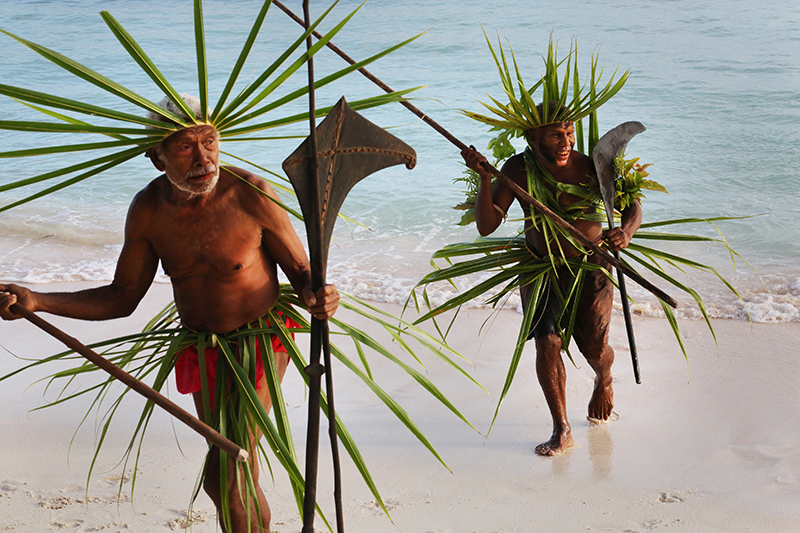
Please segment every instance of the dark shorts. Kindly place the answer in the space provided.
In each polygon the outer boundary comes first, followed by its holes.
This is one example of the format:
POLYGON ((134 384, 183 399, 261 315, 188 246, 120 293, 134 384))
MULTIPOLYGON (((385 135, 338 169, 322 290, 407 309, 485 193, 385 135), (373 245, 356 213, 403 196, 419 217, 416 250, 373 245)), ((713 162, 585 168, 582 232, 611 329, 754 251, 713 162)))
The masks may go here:
MULTIPOLYGON (((577 303, 578 307, 578 319, 583 324, 576 324, 576 329, 583 325, 591 325, 596 334, 604 336, 607 332, 610 317, 603 315, 610 314, 611 305, 613 298, 613 284, 602 270, 584 271, 584 280, 582 290, 577 303)), ((542 338, 551 335, 560 335, 563 328, 567 326, 569 316, 563 316, 559 324, 563 309, 556 294, 553 284, 558 283, 563 295, 568 289, 574 277, 565 266, 558 269, 558 279, 553 279, 545 289, 538 304, 527 340, 542 338)))
MULTIPOLYGON (((179 355, 175 365, 175 371, 177 390, 182 394, 190 394, 202 390, 202 384, 199 361, 199 354, 196 345, 191 345, 182 351, 179 355)), ((214 397, 216 377, 216 365, 219 353, 219 347, 208 347, 204 350, 207 379, 210 396, 214 397)), ((264 374, 263 363, 261 357, 256 357, 256 380, 257 388, 261 388, 258 384, 264 374)), ((272 348, 274 352, 286 352, 286 349, 276 335, 271 335, 272 348)), ((292 318, 284 317, 285 323, 289 329, 300 327, 292 318)), ((259 344, 256 338, 256 347, 258 350, 259 344)))

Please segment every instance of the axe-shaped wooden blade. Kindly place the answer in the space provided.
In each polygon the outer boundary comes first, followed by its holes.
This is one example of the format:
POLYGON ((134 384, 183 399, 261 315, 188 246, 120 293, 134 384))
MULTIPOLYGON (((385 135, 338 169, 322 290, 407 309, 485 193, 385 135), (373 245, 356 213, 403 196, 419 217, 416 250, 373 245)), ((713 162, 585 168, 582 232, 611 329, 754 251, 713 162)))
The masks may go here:
POLYGON ((328 250, 336 218, 346 196, 355 184, 370 174, 387 167, 403 163, 410 169, 416 165, 416 153, 411 147, 363 117, 349 107, 343 96, 317 128, 319 205, 313 205, 312 182, 309 170, 311 157, 308 138, 283 162, 283 168, 292 183, 305 219, 312 262, 320 260, 324 272, 327 262, 328 250), (319 227, 312 227, 316 218, 313 213, 319 213, 319 227), (320 252, 322 257, 313 257, 320 252))
MULTIPOLYGON (((614 228, 615 173, 614 160, 617 156, 624 152, 630 140, 636 135, 646 130, 644 125, 635 121, 629 121, 619 125, 608 132, 595 144, 592 155, 603 201, 607 216, 609 228, 614 228)), ((626 287, 623 273, 618 267, 617 271, 620 296, 629 344, 635 379, 637 384, 641 383, 638 357, 626 287)), ((616 250, 614 257, 620 261, 620 253, 616 250)))
POLYGON ((615 189, 614 180, 615 180, 613 163, 615 158, 625 150, 630 140, 636 135, 645 131, 645 126, 639 122, 631 121, 621 124, 610 130, 595 144, 592 154, 601 193, 604 204, 609 221, 609 226, 613 228, 614 224, 613 220, 615 189))

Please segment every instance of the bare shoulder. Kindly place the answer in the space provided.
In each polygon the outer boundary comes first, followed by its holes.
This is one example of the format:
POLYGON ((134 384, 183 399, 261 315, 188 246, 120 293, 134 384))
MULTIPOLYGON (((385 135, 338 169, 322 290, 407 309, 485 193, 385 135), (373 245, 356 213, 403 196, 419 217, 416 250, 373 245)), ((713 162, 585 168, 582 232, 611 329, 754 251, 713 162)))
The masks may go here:
POLYGON ((502 168, 503 173, 506 173, 506 171, 513 172, 525 169, 524 152, 513 155, 504 164, 502 168))
POLYGON ((140 217, 149 217, 158 207, 161 202, 163 202, 171 188, 165 175, 161 175, 150 182, 134 196, 129 208, 129 220, 131 216, 140 217))
POLYGON ((502 167, 501 172, 513 180, 518 183, 527 183, 527 173, 524 155, 524 153, 518 153, 507 160, 502 167))
POLYGON ((237 202, 246 213, 256 216, 266 213, 275 216, 274 210, 282 211, 284 210, 276 203, 280 203, 280 199, 275 191, 268 181, 249 171, 236 167, 224 167, 221 173, 219 185, 226 189, 235 197, 237 202))
POLYGON ((237 193, 248 190, 254 193, 254 188, 269 194, 271 196, 275 196, 275 191, 266 180, 251 172, 237 167, 226 166, 221 168, 221 178, 225 178, 222 184, 225 187, 232 187, 237 193))
POLYGON ((164 174, 153 180, 135 195, 129 207, 125 225, 126 240, 131 240, 135 237, 148 238, 153 228, 157 228, 161 225, 158 220, 161 207, 164 203, 170 190, 170 184, 164 174))

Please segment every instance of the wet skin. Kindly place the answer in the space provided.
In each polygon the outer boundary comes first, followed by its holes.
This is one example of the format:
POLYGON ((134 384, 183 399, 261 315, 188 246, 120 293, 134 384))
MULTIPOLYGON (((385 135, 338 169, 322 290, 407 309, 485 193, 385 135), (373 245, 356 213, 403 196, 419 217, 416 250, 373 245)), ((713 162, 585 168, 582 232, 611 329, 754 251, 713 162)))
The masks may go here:
MULTIPOLYGON (((160 150, 151 149, 148 154, 156 168, 165 173, 152 181, 134 197, 127 216, 124 242, 112 284, 74 293, 40 293, 15 285, 0 285, 0 316, 6 320, 19 318, 8 307, 18 302, 31 310, 87 320, 101 320, 130 315, 144 296, 152 282, 160 262, 172 283, 174 298, 182 324, 192 329, 226 333, 250 322, 266 313, 275 303, 278 293, 277 267, 281 268, 312 315, 320 319, 331 318, 338 306, 339 295, 333 284, 312 292, 310 266, 302 245, 269 183, 244 170, 235 168, 219 168, 218 136, 212 126, 194 126, 174 134, 163 143, 160 150), (252 185, 266 194, 257 194, 252 185)), ((247 531, 247 510, 242 506, 238 495, 230 493, 233 532, 247 531)), ((262 493, 260 517, 252 513, 254 531, 269 531, 269 508, 262 493)), ((205 489, 219 506, 219 482, 215 487, 210 474, 205 489)), ((276 361, 280 375, 285 372, 288 359, 283 354, 276 361)), ((269 410, 272 402, 262 386, 262 401, 269 410)), ((236 491, 233 481, 226 490, 236 491)), ((220 465, 210 464, 212 470, 220 465)), ((199 409, 201 420, 205 414, 199 409)))
MULTIPOLYGON (((581 352, 595 372, 594 389, 588 407, 588 418, 601 421, 609 420, 613 406, 613 393, 611 369, 614 359, 613 349, 608 346, 607 328, 610 317, 613 294, 610 287, 593 300, 582 298, 578 305, 578 312, 573 337, 581 352)), ((559 454, 574 444, 566 412, 566 370, 561 356, 562 342, 559 335, 549 335, 535 339, 537 376, 549 408, 553 422, 553 432, 550 439, 535 448, 537 454, 547 456, 559 454)), ((556 123, 526 132, 526 138, 540 166, 549 172, 556 181, 569 184, 587 184, 596 178, 593 164, 590 158, 574 150, 575 136, 574 125, 570 123, 556 123)), ((480 165, 486 159, 473 148, 461 153, 468 167, 479 173, 481 185, 475 207, 477 227, 481 235, 490 235, 499 225, 516 197, 525 214, 529 213, 529 204, 516 196, 510 188, 499 180, 492 189, 491 174, 480 165)), ((627 247, 641 222, 641 208, 637 202, 622 213, 622 223, 620 227, 604 232, 601 223, 579 220, 571 224, 587 237, 597 242, 604 242, 611 252, 627 247)), ((519 154, 509 159, 500 170, 527 191, 527 175, 523 155, 519 154)), ((548 254, 543 234, 534 228, 530 220, 525 220, 526 239, 530 247, 543 257, 548 254)), ((573 204, 579 198, 562 192, 558 202, 563 205, 573 204)), ((574 256, 580 253, 565 242, 561 242, 567 256, 574 256)), ((522 288, 521 293, 524 307, 528 306, 528 288, 522 288)))

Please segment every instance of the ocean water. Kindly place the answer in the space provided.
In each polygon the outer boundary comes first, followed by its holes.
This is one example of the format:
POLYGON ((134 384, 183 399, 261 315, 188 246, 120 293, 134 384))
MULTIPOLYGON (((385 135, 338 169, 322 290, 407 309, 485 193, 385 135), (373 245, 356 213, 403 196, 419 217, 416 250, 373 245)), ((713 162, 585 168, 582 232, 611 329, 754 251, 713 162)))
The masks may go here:
MULTIPOLYGON (((483 126, 460 115, 458 109, 481 110, 478 101, 502 95, 481 28, 496 42, 496 31, 512 45, 526 80, 536 80, 550 33, 564 50, 576 38, 584 74, 591 51, 598 51, 607 71, 631 69, 631 78, 623 90, 599 111, 601 133, 625 120, 641 120, 649 129, 631 142, 628 152, 652 164, 651 177, 669 189, 669 195, 650 193, 644 204, 646 221, 692 217, 753 216, 744 220, 688 226, 682 231, 711 236, 721 233, 740 256, 733 267, 730 254, 722 246, 673 244, 664 248, 712 266, 733 283, 741 297, 733 295, 711 274, 675 275, 700 291, 712 316, 769 322, 800 321, 800 270, 796 240, 800 232, 800 182, 795 175, 800 157, 800 5, 790 0, 747 1, 633 0, 609 3, 583 1, 447 1, 369 0, 333 41, 352 56, 360 59, 424 31, 419 39, 368 68, 395 89, 425 86, 415 92, 415 104, 466 143, 483 149, 491 136, 483 126)), ((341 210, 357 223, 337 222, 327 278, 349 293, 374 301, 404 302, 415 283, 430 269, 430 254, 445 244, 476 239, 475 227, 456 227, 461 213, 450 208, 464 198, 460 186, 452 182, 463 170, 456 148, 398 104, 363 113, 417 149, 417 168, 389 168, 358 183, 341 210)), ((132 196, 158 173, 142 156, 114 170, 0 215, 0 279, 33 284, 74 280, 110 281, 122 242, 125 213, 132 196)), ((178 90, 197 93, 191 1, 5 0, 0 5, 0 28, 55 50, 152 99, 161 99, 159 92, 118 43, 98 13, 107 9, 137 40, 178 90)), ((133 112, 139 111, 66 72, 4 35, 0 35, 2 82, 133 112)), ((221 91, 261 2, 207 0, 204 4, 212 104, 221 91)), ((299 35, 299 27, 272 7, 241 80, 240 89, 299 35)), ((303 124, 279 133, 299 139, 225 144, 225 151, 275 171, 306 134, 303 124)), ((82 157, 67 155, 5 160, 0 184, 59 168, 82 157)), ((381 93, 357 73, 317 93, 318 105, 331 105, 343 95, 352 100, 381 93)), ((2 151, 77 142, 79 137, 2 132, 2 151)), ((43 120, 37 113, 10 99, 2 98, 0 120, 43 120)), ((342 60, 325 50, 314 60, 318 77, 344 66, 342 60)), ((692 319, 701 316, 689 295, 659 283, 682 303, 678 314, 692 319)), ((650 295, 634 286, 630 290, 643 313, 660 313, 650 295)), ((337 21, 358 6, 358 1, 341 0, 330 18, 337 21)), ((302 112, 307 104, 299 99, 270 118, 302 112)), ((19 190, 0 193, 0 206, 24 196, 19 190)), ((305 70, 286 82, 292 90, 305 84, 305 70)), ((497 232, 514 235, 520 224, 510 220, 497 232)), ((450 294, 449 287, 433 289, 434 302, 450 294)), ((311 1, 315 15, 328 5, 311 1)), ((284 2, 300 14, 301 1, 284 2)), ((511 298, 505 305, 518 308, 518 299, 511 298)))

